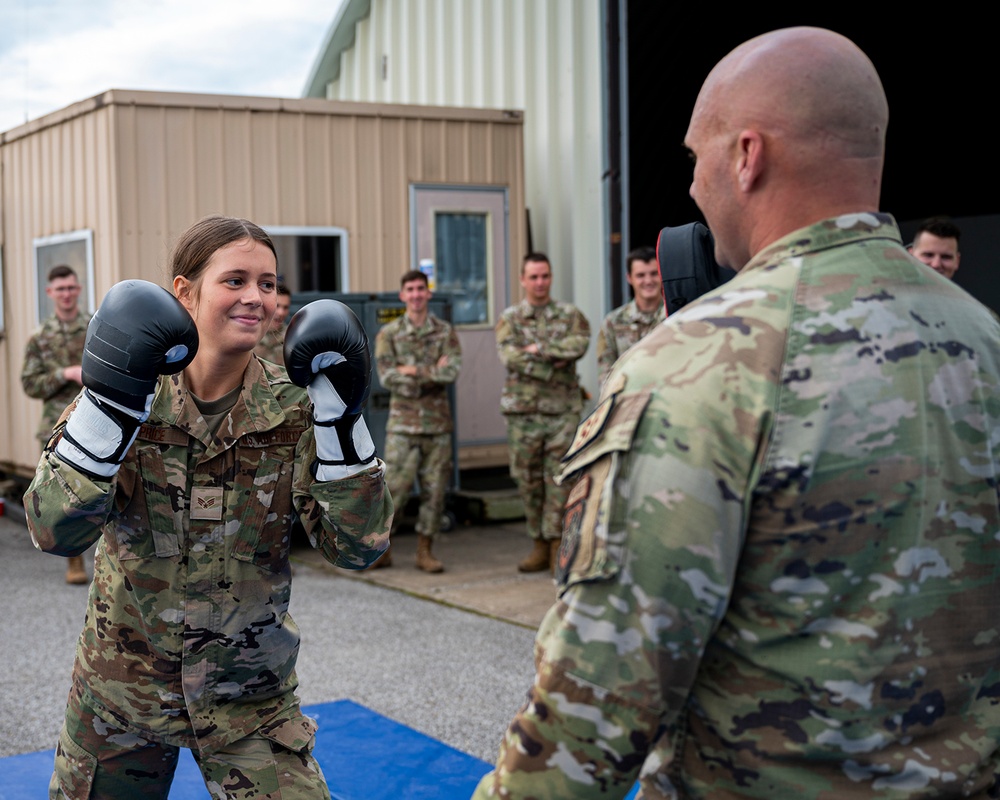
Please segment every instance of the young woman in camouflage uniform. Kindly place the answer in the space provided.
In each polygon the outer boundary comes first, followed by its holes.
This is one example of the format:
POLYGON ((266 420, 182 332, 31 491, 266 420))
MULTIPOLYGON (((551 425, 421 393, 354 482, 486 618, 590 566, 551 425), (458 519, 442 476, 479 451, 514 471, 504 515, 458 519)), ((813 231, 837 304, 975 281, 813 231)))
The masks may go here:
MULTIPOLYGON (((291 382, 285 370, 251 355, 275 310, 276 255, 267 233, 247 221, 212 216, 196 224, 177 242, 172 263, 174 295, 147 283, 142 300, 159 306, 111 302, 119 283, 105 298, 86 346, 97 351, 103 331, 123 328, 128 342, 139 341, 174 313, 193 317, 199 344, 176 333, 162 346, 167 364, 179 341, 198 353, 182 372, 150 380, 148 400, 130 405, 107 375, 88 378, 88 354, 84 355, 84 391, 50 440, 24 501, 35 545, 48 552, 71 556, 98 542, 86 623, 78 647, 65 724, 60 738, 50 796, 76 798, 167 797, 180 747, 191 748, 213 798, 309 798, 330 797, 312 750, 315 722, 302 715, 295 692, 299 632, 288 613, 291 573, 288 560, 291 524, 298 516, 312 542, 332 564, 363 569, 386 549, 392 504, 362 421, 345 412, 336 378, 320 373, 307 389, 291 382), (111 458, 92 434, 113 424, 124 428, 111 458), (118 304, 130 311, 115 317, 118 304), (349 452, 338 460, 331 452, 349 452)), ((326 341, 317 350, 348 352, 335 341, 326 341)), ((368 384, 362 367, 351 379, 368 384)))

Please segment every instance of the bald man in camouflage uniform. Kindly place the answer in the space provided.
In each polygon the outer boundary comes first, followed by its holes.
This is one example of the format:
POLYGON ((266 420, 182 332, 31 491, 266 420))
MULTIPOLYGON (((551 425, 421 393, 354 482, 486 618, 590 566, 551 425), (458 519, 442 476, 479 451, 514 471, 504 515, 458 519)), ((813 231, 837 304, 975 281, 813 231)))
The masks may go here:
MULTIPOLYGON (((74 270, 66 265, 57 265, 49 271, 46 292, 53 302, 54 312, 33 334, 26 345, 21 377, 22 388, 28 396, 43 401, 41 420, 36 434, 42 446, 47 442, 62 412, 75 398, 82 386, 80 367, 90 315, 80 309, 78 303, 81 288, 74 270)), ((84 585, 89 582, 82 555, 67 558, 66 583, 84 585)))
POLYGON ((630 251, 627 258, 627 280, 634 293, 632 300, 610 312, 604 319, 598 333, 596 348, 600 384, 603 385, 617 360, 632 346, 650 332, 654 327, 665 319, 665 309, 663 301, 662 284, 654 248, 644 247, 630 251))
POLYGON ((507 423, 511 475, 517 484, 524 504, 528 534, 534 543, 532 552, 517 565, 521 572, 534 572, 549 569, 561 538, 561 520, 568 489, 555 483, 561 460, 570 443, 582 409, 583 401, 575 364, 585 353, 589 344, 590 328, 586 317, 574 306, 552 300, 550 294, 552 274, 547 255, 532 252, 522 262, 520 280, 526 296, 521 303, 505 310, 495 329, 499 356, 507 371, 501 399, 501 411, 507 423))
MULTIPOLYGON (((386 429, 385 459, 387 466, 386 484, 397 505, 392 532, 398 529, 409 493, 416 478, 420 484, 420 504, 416 526, 418 535, 416 567, 431 574, 443 571, 443 564, 432 554, 432 546, 440 531, 446 493, 453 465, 452 444, 453 423, 447 388, 455 382, 461 368, 461 349, 457 335, 450 324, 429 313, 428 304, 431 298, 427 276, 418 270, 410 270, 401 277, 400 299, 406 306, 405 313, 379 330, 375 344, 376 366, 381 383, 390 391, 390 409, 386 429)), ((391 554, 388 550, 374 566, 391 566, 391 554)))
POLYGON ((996 797, 1000 787, 1000 510, 996 493, 1000 462, 1000 326, 980 303, 906 254, 892 218, 877 213, 887 108, 879 78, 866 56, 844 37, 815 29, 788 29, 750 40, 718 64, 700 93, 685 142, 697 159, 691 192, 714 232, 719 263, 741 268, 736 278, 674 314, 621 361, 571 447, 564 475, 572 486, 558 571, 561 598, 542 623, 536 643, 537 676, 528 701, 506 733, 495 772, 483 779, 475 798, 623 798, 638 776, 641 798, 996 797))

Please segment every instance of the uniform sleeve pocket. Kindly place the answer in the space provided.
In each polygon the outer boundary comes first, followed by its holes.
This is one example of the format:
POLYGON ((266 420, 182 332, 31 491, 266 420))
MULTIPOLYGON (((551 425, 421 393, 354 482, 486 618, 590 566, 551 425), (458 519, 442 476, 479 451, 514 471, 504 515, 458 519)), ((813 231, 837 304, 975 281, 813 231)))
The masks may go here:
POLYGON ((55 771, 52 779, 63 796, 69 800, 87 800, 90 796, 98 759, 71 740, 64 726, 60 735, 55 756, 55 771))
POLYGON ((615 394, 602 402, 587 419, 582 422, 564 460, 565 467, 559 481, 572 481, 572 487, 565 507, 562 540, 554 573, 560 594, 576 583, 609 579, 619 572, 624 559, 626 536, 623 520, 618 518, 622 511, 622 496, 616 485, 622 459, 631 448, 635 432, 649 399, 648 393, 620 397, 615 394))
POLYGON ((616 454, 607 453, 599 456, 594 463, 584 466, 577 476, 570 493, 564 513, 562 540, 555 568, 555 578, 560 594, 572 585, 580 582, 607 579, 618 573, 621 563, 623 542, 611 532, 608 524, 611 511, 612 499, 610 489, 617 460, 616 454))

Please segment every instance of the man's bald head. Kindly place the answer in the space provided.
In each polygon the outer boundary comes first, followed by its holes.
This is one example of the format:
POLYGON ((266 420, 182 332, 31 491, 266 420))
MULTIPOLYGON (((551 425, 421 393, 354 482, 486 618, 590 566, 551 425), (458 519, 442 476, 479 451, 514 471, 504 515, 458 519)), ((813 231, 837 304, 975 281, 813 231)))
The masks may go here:
POLYGON ((806 144, 839 149, 846 157, 879 158, 883 155, 888 112, 885 94, 875 68, 865 54, 847 38, 827 30, 812 28, 791 28, 772 32, 752 39, 736 48, 712 70, 701 93, 711 92, 717 101, 714 111, 724 114, 724 123, 734 127, 757 127, 800 138, 806 144))
POLYGON ((703 155, 720 161, 709 165, 709 185, 699 181, 698 166, 691 193, 708 220, 727 264, 738 269, 765 245, 794 229, 843 212, 877 210, 889 108, 874 65, 856 45, 839 34, 816 28, 789 28, 765 34, 738 46, 713 69, 699 93, 685 142, 700 164, 703 155))

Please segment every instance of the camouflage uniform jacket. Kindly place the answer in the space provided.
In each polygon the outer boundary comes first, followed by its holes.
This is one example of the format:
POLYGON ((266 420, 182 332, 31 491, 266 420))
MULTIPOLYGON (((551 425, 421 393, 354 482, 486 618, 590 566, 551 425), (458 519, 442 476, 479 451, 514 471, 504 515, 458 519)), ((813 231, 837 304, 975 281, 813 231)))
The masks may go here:
POLYGON ((74 681, 101 708, 138 736, 209 752, 263 727, 302 719, 294 694, 299 633, 288 611, 291 576, 288 559, 293 514, 297 513, 311 542, 331 564, 360 569, 374 561, 387 546, 392 504, 383 482, 383 464, 338 482, 316 483, 310 475, 316 451, 306 391, 290 383, 284 369, 253 359, 245 372, 243 394, 213 437, 178 375, 161 379, 148 422, 143 425, 115 480, 93 480, 65 463, 51 450, 62 429, 61 424, 43 456, 24 502, 34 545, 47 552, 74 556, 99 539, 85 625, 77 650, 74 681))
POLYGON ((268 329, 257 346, 254 350, 255 354, 260 358, 270 361, 273 363, 284 366, 283 348, 286 328, 276 330, 268 329))
POLYGON ((574 477, 557 569, 561 597, 542 623, 536 640, 537 678, 527 703, 506 734, 496 772, 485 778, 476 798, 498 779, 501 797, 578 798, 625 796, 638 772, 644 798, 995 797, 1000 785, 1000 533, 1000 325, 960 288, 907 256, 891 217, 866 213, 833 218, 789 234, 758 253, 731 282, 686 306, 639 343, 613 371, 601 403, 580 427, 563 474, 574 477))
POLYGON ((505 310, 495 329, 499 356, 506 369, 506 377, 501 399, 501 413, 506 414, 550 414, 579 413, 582 408, 582 395, 575 364, 585 353, 589 345, 590 327, 583 313, 570 304, 553 301, 537 308, 525 300, 505 310), (539 345, 539 354, 525 353, 523 348, 533 343, 539 345))
POLYGON ((74 320, 66 324, 61 323, 56 314, 49 317, 33 334, 27 343, 21 377, 22 386, 27 396, 43 400, 42 418, 36 435, 44 442, 48 439, 63 410, 72 402, 80 390, 80 386, 74 382, 67 382, 62 375, 63 368, 81 363, 90 316, 81 311, 74 320))
POLYGON ((599 376, 599 383, 603 386, 614 364, 627 350, 646 335, 659 323, 665 319, 665 307, 661 304, 652 312, 641 312, 634 299, 628 303, 610 312, 604 319, 599 331, 596 345, 599 376))
POLYGON ((448 386, 454 383, 460 371, 462 358, 458 337, 450 324, 430 314, 419 329, 412 324, 405 313, 379 330, 375 344, 376 367, 380 381, 391 393, 387 431, 412 434, 432 434, 449 433, 454 429, 447 391, 448 386), (402 365, 418 366, 418 373, 415 377, 401 374, 397 368, 402 365), (448 356, 445 366, 437 366, 441 356, 448 356))

